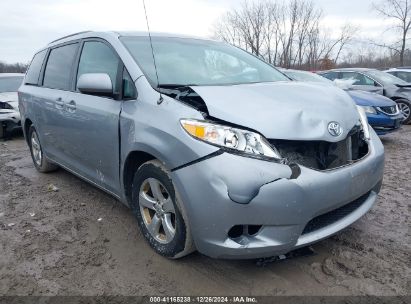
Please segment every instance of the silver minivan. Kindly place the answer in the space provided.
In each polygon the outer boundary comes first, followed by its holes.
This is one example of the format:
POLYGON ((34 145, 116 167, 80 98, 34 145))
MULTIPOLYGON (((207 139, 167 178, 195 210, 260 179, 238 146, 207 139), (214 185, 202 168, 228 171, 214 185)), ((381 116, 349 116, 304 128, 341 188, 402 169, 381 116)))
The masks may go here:
POLYGON ((225 43, 198 38, 166 34, 103 32, 84 32, 62 38, 51 43, 35 55, 19 91, 19 104, 24 132, 36 168, 41 172, 49 172, 61 167, 102 189, 130 207, 145 238, 156 252, 170 258, 179 258, 195 250, 212 257, 223 258, 255 258, 279 255, 326 238, 353 223, 366 213, 374 204, 382 182, 384 163, 384 149, 379 139, 367 123, 365 115, 345 92, 337 88, 290 81, 284 74, 249 53, 225 43))

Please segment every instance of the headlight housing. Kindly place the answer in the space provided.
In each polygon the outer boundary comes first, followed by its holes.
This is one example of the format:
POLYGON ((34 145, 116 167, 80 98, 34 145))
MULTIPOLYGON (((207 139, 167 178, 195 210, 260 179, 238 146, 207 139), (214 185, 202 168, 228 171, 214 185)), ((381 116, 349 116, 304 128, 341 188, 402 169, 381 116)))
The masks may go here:
POLYGON ((377 114, 377 112, 375 108, 371 106, 360 106, 364 111, 366 113, 373 114, 377 114))
POLYGON ((259 134, 254 132, 217 124, 211 122, 188 119, 183 119, 179 121, 184 130, 193 137, 197 139, 213 145, 218 146, 231 151, 244 154, 245 156, 275 159, 281 159, 279 152, 269 144, 265 138, 259 134))
POLYGON ((360 120, 364 134, 364 136, 368 141, 370 138, 370 133, 368 121, 366 114, 364 109, 363 108, 365 107, 359 106, 357 104, 357 109, 360 116, 360 120))

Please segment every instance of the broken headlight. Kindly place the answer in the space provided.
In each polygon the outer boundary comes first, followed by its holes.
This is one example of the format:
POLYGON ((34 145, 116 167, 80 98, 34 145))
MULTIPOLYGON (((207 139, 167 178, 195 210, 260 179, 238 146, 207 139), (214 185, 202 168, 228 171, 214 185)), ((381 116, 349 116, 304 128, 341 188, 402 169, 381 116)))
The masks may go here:
POLYGON ((368 141, 370 138, 370 133, 368 121, 365 110, 364 111, 363 107, 357 105, 357 109, 360 116, 360 120, 364 135, 364 136, 368 141))
POLYGON ((265 138, 259 134, 254 132, 217 124, 209 122, 196 120, 184 119, 180 121, 183 128, 193 137, 213 145, 219 146, 235 152, 239 152, 251 156, 257 156, 270 158, 281 159, 279 152, 272 148, 265 138))

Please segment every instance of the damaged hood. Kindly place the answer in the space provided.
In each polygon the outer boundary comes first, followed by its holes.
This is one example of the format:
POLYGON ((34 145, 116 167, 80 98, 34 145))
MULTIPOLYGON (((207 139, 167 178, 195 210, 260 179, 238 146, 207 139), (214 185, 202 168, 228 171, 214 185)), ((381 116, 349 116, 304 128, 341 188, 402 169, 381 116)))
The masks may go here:
POLYGON ((355 104, 345 91, 335 87, 320 85, 313 83, 283 82, 275 82, 273 83, 265 83, 223 86, 196 86, 190 87, 203 99, 207 106, 209 115, 218 119, 253 129, 263 134, 266 138, 275 139, 302 140, 323 140, 336 143, 346 137, 348 133, 359 121, 359 116, 355 104), (342 134, 336 137, 331 135, 328 131, 329 122, 338 122, 343 130, 342 134))

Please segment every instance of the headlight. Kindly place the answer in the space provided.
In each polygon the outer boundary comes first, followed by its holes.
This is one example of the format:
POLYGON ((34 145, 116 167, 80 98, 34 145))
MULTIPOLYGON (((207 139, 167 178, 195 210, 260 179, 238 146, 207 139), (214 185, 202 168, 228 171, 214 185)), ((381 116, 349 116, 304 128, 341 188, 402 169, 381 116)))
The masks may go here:
POLYGON ((365 107, 359 106, 357 106, 357 110, 358 110, 360 116, 360 120, 363 130, 365 138, 368 140, 370 139, 370 133, 368 121, 364 108, 365 107))
POLYGON ((250 156, 256 156, 280 159, 282 159, 278 151, 270 146, 266 139, 259 134, 254 132, 216 124, 204 121, 186 119, 180 121, 183 128, 193 137, 213 145, 219 146, 227 149, 243 153, 250 156))
POLYGON ((364 112, 366 113, 373 114, 377 114, 377 112, 375 108, 371 106, 361 106, 359 107, 363 108, 364 112))

